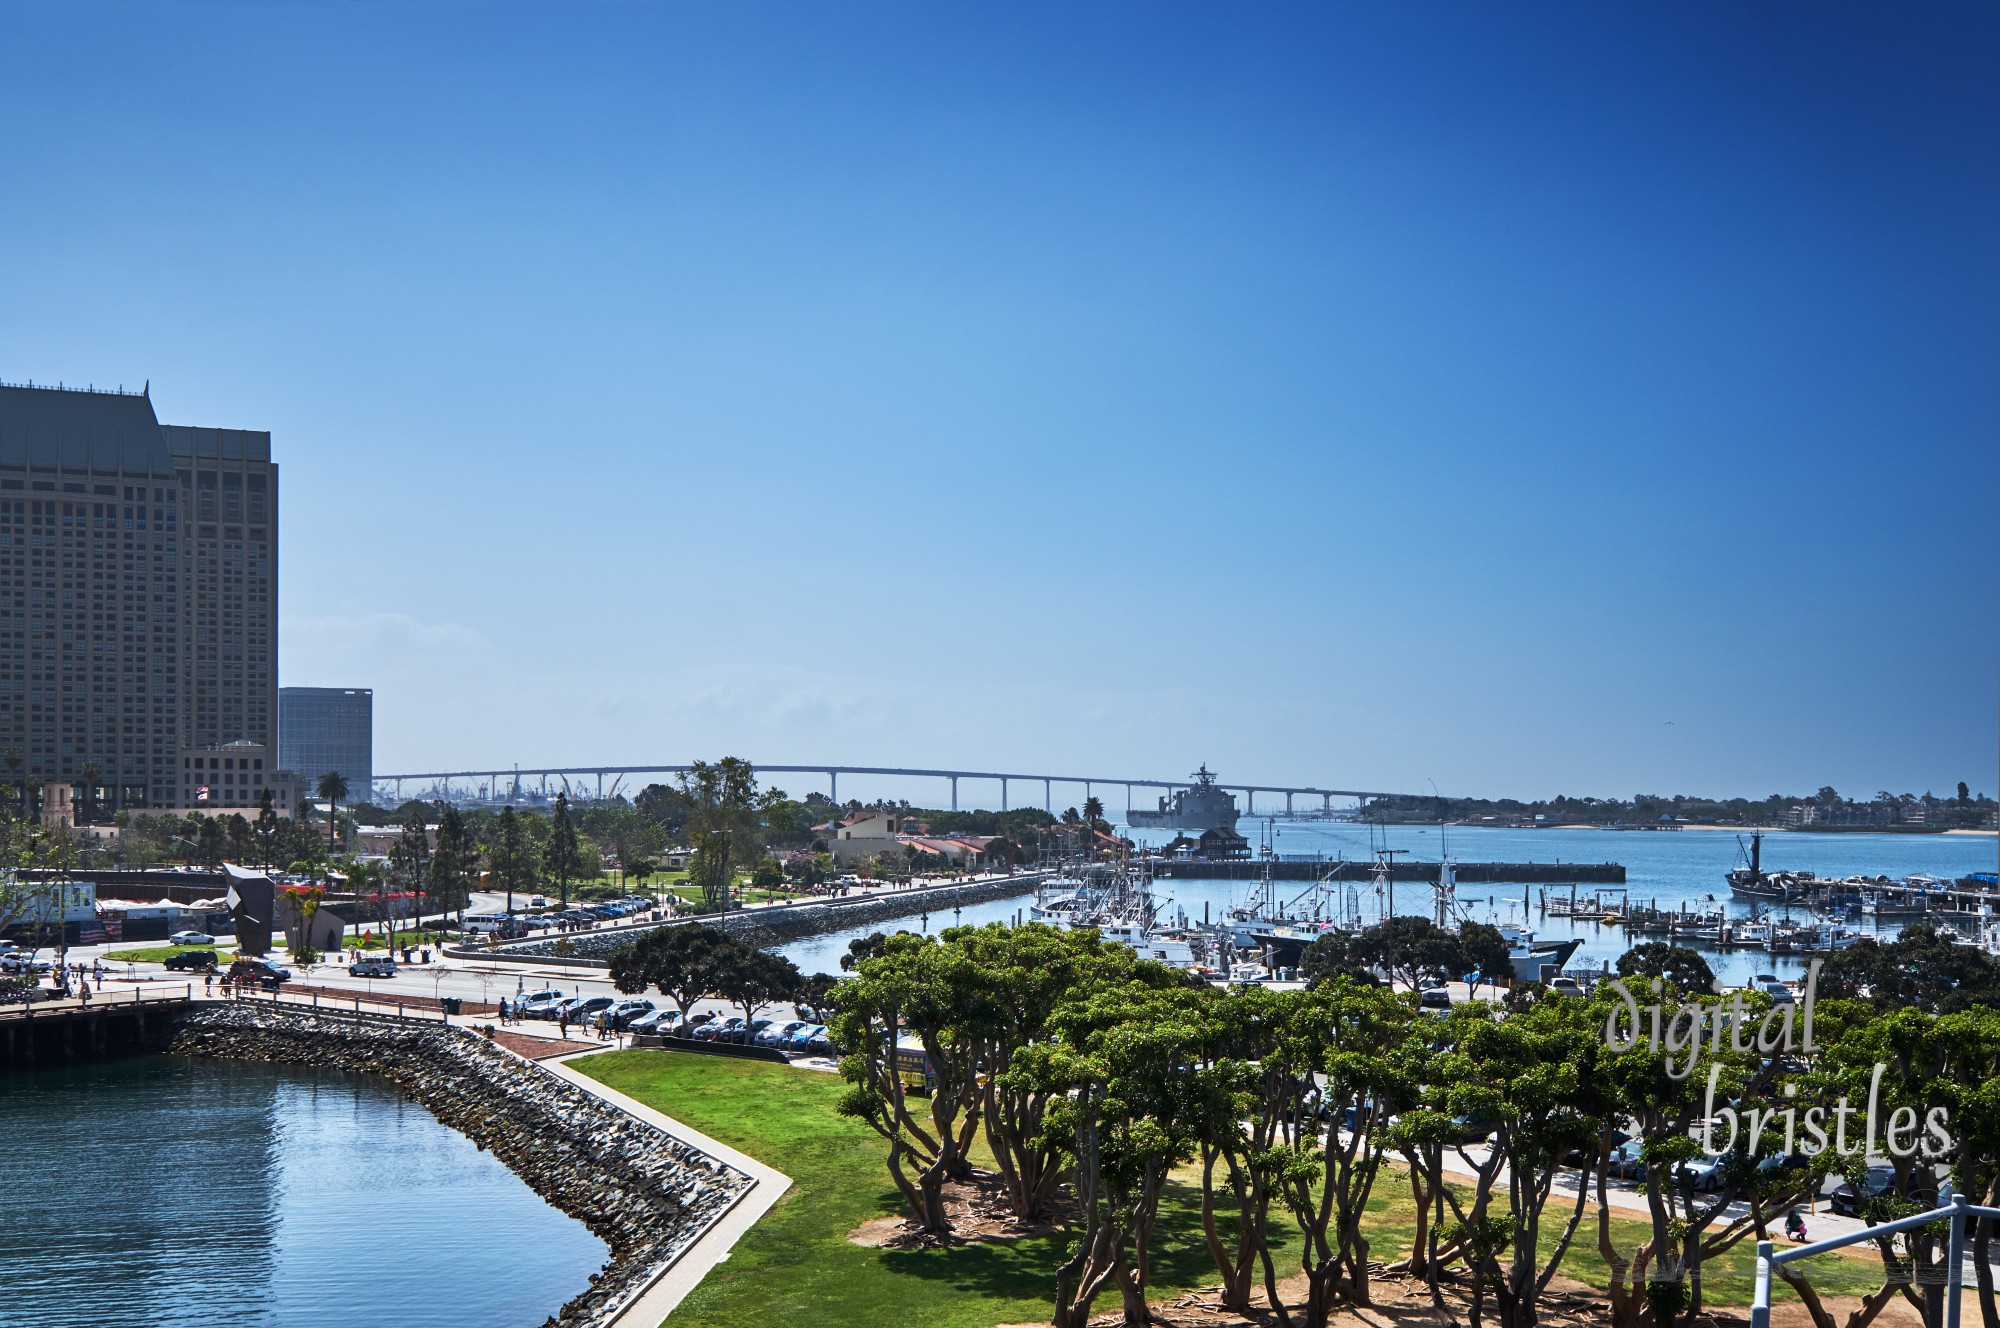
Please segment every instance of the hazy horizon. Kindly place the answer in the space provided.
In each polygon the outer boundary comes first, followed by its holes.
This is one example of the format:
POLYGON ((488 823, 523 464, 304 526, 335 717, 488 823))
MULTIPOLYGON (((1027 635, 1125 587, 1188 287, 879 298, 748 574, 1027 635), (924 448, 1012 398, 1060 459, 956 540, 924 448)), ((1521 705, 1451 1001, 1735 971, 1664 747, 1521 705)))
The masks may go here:
POLYGON ((716 758, 1180 777, 1204 761, 1227 780, 1519 796, 2000 790, 2000 614, 1992 495, 2000 491, 2000 237, 1994 233, 2000 16, 1975 6, 1693 7, 1032 6, 995 10, 596 5, 61 6, 0 1, 0 105, 12 129, 0 226, 0 380, 150 384, 162 422, 269 429, 282 474, 281 684, 374 687, 377 771, 716 758))

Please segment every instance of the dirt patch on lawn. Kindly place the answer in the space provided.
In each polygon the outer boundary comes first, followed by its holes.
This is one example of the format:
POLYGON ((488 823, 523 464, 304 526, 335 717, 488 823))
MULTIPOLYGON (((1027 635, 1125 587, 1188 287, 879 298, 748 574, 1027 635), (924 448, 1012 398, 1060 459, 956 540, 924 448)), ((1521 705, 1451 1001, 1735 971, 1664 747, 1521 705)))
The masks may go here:
POLYGON ((848 1233, 848 1240, 856 1245, 902 1249, 926 1248, 943 1244, 962 1245, 1018 1239, 1047 1233, 1075 1216, 1075 1205, 1065 1189, 1050 1202, 1050 1218, 1034 1222, 1017 1222, 1009 1208, 1004 1181, 999 1176, 982 1173, 969 1182, 948 1182, 942 1193, 954 1234, 947 1241, 922 1233, 904 1216, 886 1216, 869 1219, 848 1233))
MULTIPOLYGON (((1374 1304, 1362 1308, 1342 1307, 1329 1320, 1335 1328, 1446 1328, 1452 1320, 1438 1313, 1423 1282, 1380 1273, 1370 1281, 1374 1304)), ((1277 1323, 1260 1286, 1252 1292, 1251 1313, 1247 1316, 1222 1307, 1219 1288, 1207 1288, 1149 1305, 1157 1324, 1178 1328, 1271 1328, 1277 1323)), ((1609 1320, 1607 1300, 1595 1288, 1558 1278, 1542 1300, 1538 1319, 1550 1328, 1602 1328, 1609 1320)), ((1884 1306, 1873 1322, 1873 1328, 1922 1328, 1922 1316, 1900 1297, 1884 1306)), ((1772 1306, 1772 1328, 1814 1328, 1812 1317, 1801 1303, 1788 1301, 1772 1306)), ((1303 1275, 1295 1275, 1279 1281, 1279 1296, 1297 1318, 1307 1294, 1303 1275)), ((1748 1328, 1748 1308, 1714 1310, 1703 1317, 1708 1328, 1748 1328)), ((1091 1317, 1092 1328, 1119 1328, 1125 1322, 1114 1291, 1097 1302, 1107 1310, 1091 1317)), ((1829 1296, 1821 1299, 1837 1325, 1862 1305, 1859 1297, 1829 1296)), ((1465 1299, 1456 1287, 1446 1286, 1446 1299, 1461 1325, 1467 1321, 1465 1299)), ((994 1328, 1045 1328, 1045 1323, 1001 1324, 994 1328)))
POLYGON ((894 1216, 882 1216, 865 1221, 849 1232, 847 1238, 850 1243, 867 1248, 878 1248, 892 1245, 909 1232, 909 1224, 906 1219, 894 1216))

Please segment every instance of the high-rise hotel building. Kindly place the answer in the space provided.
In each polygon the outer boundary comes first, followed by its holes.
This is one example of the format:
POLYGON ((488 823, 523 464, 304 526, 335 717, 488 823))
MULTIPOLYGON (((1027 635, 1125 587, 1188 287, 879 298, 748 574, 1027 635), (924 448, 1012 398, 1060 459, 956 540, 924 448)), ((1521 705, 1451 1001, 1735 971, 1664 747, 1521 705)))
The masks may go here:
POLYGON ((211 801, 196 795, 193 755, 240 743, 276 751, 277 473, 266 432, 159 425, 148 393, 0 385, 0 759, 4 778, 90 783, 100 809, 191 806, 211 801))

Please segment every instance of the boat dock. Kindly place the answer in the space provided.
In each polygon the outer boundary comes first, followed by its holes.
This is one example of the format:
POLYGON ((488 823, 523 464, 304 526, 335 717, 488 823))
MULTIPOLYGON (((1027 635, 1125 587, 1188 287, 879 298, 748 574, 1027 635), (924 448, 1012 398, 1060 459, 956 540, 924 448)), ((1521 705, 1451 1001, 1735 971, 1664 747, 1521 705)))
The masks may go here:
POLYGON ((1629 895, 1625 887, 1599 888, 1586 895, 1578 892, 1577 883, 1571 883, 1568 892, 1552 892, 1545 886, 1540 893, 1539 907, 1545 916, 1614 922, 1622 922, 1630 907, 1629 895))
MULTIPOLYGON (((1374 861, 1304 857, 1279 857, 1270 859, 1223 859, 1162 858, 1150 860, 1155 876, 1254 879, 1264 876, 1267 866, 1272 879, 1295 880, 1371 881, 1383 868, 1374 861)), ((1620 863, 1453 863, 1453 873, 1458 884, 1624 884, 1627 869, 1620 863)), ((1399 860, 1389 866, 1390 880, 1435 885, 1440 875, 1440 863, 1399 860)))
POLYGON ((1624 890, 1599 889, 1585 896, 1572 887, 1568 892, 1542 889, 1539 906, 1543 915, 1624 927, 1635 945, 1639 937, 1655 937, 1696 948, 1762 950, 1768 953, 1799 954, 1831 951, 1852 943, 1854 936, 1838 923, 1817 919, 1791 921, 1787 911, 1764 911, 1761 916, 1732 917, 1725 904, 1662 910, 1655 901, 1644 905, 1632 903, 1624 890))
POLYGON ((1857 877, 1833 878, 1790 876, 1768 888, 1738 884, 1731 891, 1738 899, 1774 906, 1792 905, 1834 912, 1856 912, 1875 917, 1907 919, 1935 916, 1947 918, 1992 918, 2000 915, 2000 893, 1988 880, 1978 874, 1953 881, 1921 877, 1902 879, 1857 877))

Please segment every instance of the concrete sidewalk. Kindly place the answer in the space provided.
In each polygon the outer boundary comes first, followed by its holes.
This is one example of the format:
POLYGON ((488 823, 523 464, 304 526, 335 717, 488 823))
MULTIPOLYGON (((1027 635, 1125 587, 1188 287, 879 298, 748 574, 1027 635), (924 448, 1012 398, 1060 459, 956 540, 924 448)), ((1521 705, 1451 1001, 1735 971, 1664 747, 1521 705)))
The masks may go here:
POLYGON ((791 1185, 791 1178, 753 1158, 715 1140, 576 1070, 570 1063, 608 1049, 595 1047, 572 1056, 537 1062, 541 1067, 751 1177, 753 1183, 727 1212, 657 1274, 652 1282, 617 1313, 609 1328, 656 1328, 714 1267, 726 1259, 734 1245, 778 1200, 791 1185))

